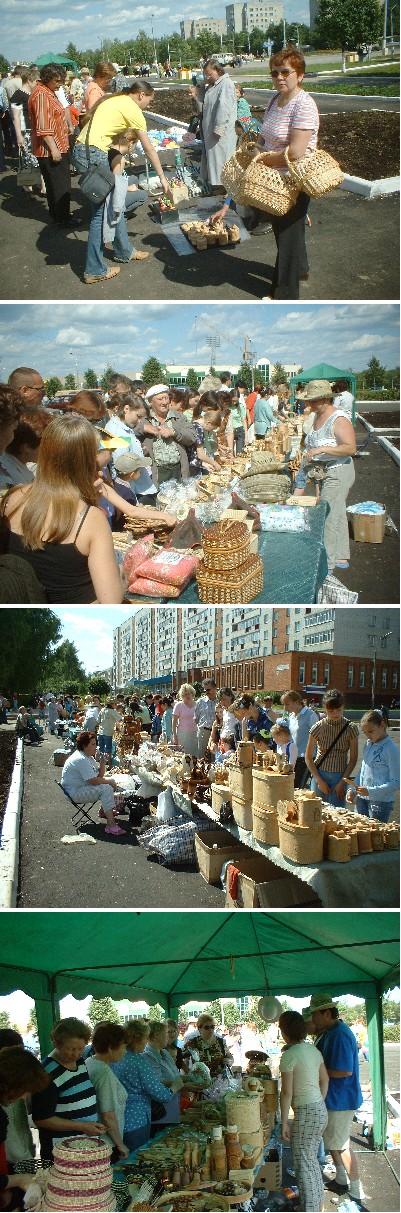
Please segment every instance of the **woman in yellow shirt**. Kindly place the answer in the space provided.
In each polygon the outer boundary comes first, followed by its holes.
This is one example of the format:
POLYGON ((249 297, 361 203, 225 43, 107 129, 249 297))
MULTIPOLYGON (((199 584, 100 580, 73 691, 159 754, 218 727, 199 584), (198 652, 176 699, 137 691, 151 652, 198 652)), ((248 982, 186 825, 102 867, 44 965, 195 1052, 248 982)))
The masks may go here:
MULTIPOLYGON (((103 98, 94 109, 90 118, 91 124, 87 143, 87 127, 83 128, 75 144, 73 155, 73 163, 80 174, 88 170, 88 154, 90 164, 108 163, 108 152, 118 134, 128 128, 132 128, 136 131, 145 153, 159 177, 165 193, 171 193, 171 187, 165 175, 158 155, 147 134, 146 120, 143 112, 153 100, 154 90, 151 84, 145 80, 135 80, 128 91, 103 98)), ((104 258, 103 229, 103 212, 104 202, 92 205, 92 213, 88 237, 87 256, 84 277, 85 283, 92 283, 99 280, 113 278, 119 271, 119 266, 108 268, 104 258)), ((140 190, 134 198, 139 206, 145 199, 144 194, 140 190)), ((118 259, 130 261, 131 255, 127 249, 127 255, 118 259)), ((117 229, 114 244, 118 249, 118 234, 117 229)))

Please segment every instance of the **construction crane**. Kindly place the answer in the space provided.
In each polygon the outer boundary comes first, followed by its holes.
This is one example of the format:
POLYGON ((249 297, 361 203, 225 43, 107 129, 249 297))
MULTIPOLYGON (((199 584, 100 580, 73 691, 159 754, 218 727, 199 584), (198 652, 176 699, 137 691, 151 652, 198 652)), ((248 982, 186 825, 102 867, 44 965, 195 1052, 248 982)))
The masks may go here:
POLYGON ((247 334, 242 345, 228 337, 226 333, 223 334, 208 318, 202 314, 195 317, 195 321, 196 343, 197 343, 197 322, 199 321, 209 328, 214 338, 207 338, 206 343, 211 347, 212 365, 214 365, 215 357, 218 348, 221 344, 222 339, 229 344, 241 352, 241 361, 250 368, 252 376, 252 388, 254 385, 254 369, 256 362, 257 353, 253 346, 253 341, 247 334))

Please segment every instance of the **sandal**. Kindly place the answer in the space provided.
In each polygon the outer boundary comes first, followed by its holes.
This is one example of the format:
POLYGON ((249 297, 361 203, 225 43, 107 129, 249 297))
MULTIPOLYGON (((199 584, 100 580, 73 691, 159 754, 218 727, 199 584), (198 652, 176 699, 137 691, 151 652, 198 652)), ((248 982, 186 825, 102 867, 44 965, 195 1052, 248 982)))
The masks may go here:
POLYGON ((84 276, 84 280, 85 284, 93 284, 105 280, 110 279, 117 275, 120 271, 119 267, 112 267, 107 270, 107 272, 101 276, 87 275, 84 276))
POLYGON ((105 832, 106 834, 119 835, 125 835, 126 831, 121 828, 118 824, 114 824, 116 825, 106 827, 105 832))
POLYGON ((336 561, 334 567, 338 568, 345 569, 349 568, 349 561, 345 560, 343 561, 336 561))

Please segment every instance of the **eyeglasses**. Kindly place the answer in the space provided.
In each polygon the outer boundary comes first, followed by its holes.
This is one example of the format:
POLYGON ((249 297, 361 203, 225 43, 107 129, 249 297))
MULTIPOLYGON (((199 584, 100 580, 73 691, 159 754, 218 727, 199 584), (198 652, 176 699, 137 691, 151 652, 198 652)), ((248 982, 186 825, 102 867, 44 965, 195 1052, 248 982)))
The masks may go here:
POLYGON ((201 1028, 212 1029, 214 1029, 214 1023, 203 1023, 201 1026, 201 1028))
POLYGON ((43 394, 45 393, 46 389, 44 384, 40 384, 33 383, 29 384, 24 385, 31 390, 33 390, 39 392, 43 394))
POLYGON ((285 79, 287 77, 295 71, 295 69, 287 69, 275 69, 271 70, 271 77, 274 78, 281 76, 285 79))

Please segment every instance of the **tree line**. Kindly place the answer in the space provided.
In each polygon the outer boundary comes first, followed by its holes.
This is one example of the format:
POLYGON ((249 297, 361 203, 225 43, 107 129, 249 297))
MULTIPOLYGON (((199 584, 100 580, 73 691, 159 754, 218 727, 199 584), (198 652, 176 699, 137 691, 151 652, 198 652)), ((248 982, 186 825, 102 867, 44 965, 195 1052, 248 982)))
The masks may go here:
POLYGON ((1 612, 0 634, 2 650, 2 665, 1 688, 3 693, 9 696, 14 692, 28 697, 35 692, 53 691, 72 695, 89 693, 104 696, 110 693, 110 684, 102 675, 87 675, 78 655, 75 644, 67 640, 61 640, 62 631, 60 620, 54 612, 47 608, 32 608, 28 611, 16 611, 4 607, 1 612))

